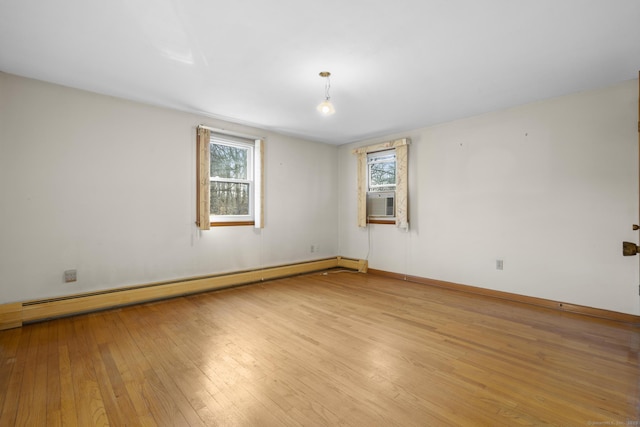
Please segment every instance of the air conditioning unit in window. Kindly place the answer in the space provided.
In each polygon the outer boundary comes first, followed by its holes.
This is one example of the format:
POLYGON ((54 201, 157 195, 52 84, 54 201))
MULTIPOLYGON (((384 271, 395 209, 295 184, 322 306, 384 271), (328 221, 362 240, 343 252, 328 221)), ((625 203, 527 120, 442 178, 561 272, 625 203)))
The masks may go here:
POLYGON ((383 192, 367 192, 367 216, 375 218, 390 218, 395 216, 395 192, 391 191, 387 191, 383 192))

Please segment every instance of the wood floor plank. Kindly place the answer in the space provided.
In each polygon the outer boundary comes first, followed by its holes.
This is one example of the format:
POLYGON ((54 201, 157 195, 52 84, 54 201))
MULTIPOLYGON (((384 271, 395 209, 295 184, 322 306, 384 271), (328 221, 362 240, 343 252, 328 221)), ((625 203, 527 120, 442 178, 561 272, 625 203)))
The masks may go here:
POLYGON ((53 322, 46 324, 48 334, 47 338, 46 353, 43 361, 47 366, 46 403, 46 426, 62 426, 62 412, 61 407, 62 403, 61 396, 60 365, 60 361, 58 329, 53 322))
POLYGON ((133 422, 131 415, 135 413, 132 403, 127 392, 119 369, 115 364, 113 355, 116 345, 110 331, 115 327, 112 312, 95 315, 89 315, 87 321, 89 325, 90 337, 88 349, 92 355, 94 369, 108 420, 110 425, 118 426, 133 422))
POLYGON ((29 348, 19 401, 18 412, 16 420, 16 425, 42 425, 46 424, 47 416, 48 367, 47 358, 49 352, 48 339, 48 330, 49 328, 47 324, 40 324, 35 327, 29 342, 29 348))
POLYGON ((137 343, 132 337, 128 326, 120 316, 120 309, 109 312, 118 320, 110 325, 109 332, 111 339, 102 345, 109 344, 108 356, 103 356, 109 370, 117 369, 122 381, 123 390, 114 391, 130 401, 132 413, 123 412, 132 420, 133 425, 150 426, 158 425, 151 411, 148 398, 145 394, 145 377, 144 372, 151 368, 144 357, 137 343))
POLYGON ((61 393, 60 398, 61 423, 66 426, 77 426, 78 424, 76 404, 71 362, 69 352, 67 345, 60 345, 58 349, 59 353, 59 364, 60 386, 61 393))
POLYGON ((58 352, 58 371, 60 386, 60 417, 62 425, 67 426, 78 426, 78 421, 75 395, 76 397, 75 386, 72 373, 73 369, 70 356, 69 345, 69 341, 74 339, 73 324, 67 319, 63 319, 50 322, 52 328, 57 330, 58 343, 50 343, 53 345, 57 344, 58 352))
POLYGON ((640 421, 640 329, 629 325, 377 276, 330 271, 252 285, 58 320, 0 332, 0 425, 126 425, 287 426, 291 425, 400 426, 614 425, 629 425, 640 421))
POLYGON ((110 425, 106 412, 105 401, 102 395, 96 372, 96 355, 92 353, 91 334, 89 318, 93 315, 83 316, 69 319, 73 324, 74 338, 68 341, 70 363, 72 367, 71 373, 74 389, 74 396, 77 413, 77 420, 79 425, 106 426, 110 425))
MULTIPOLYGON (((154 305, 149 305, 144 311, 139 306, 130 308, 141 315, 128 319, 132 322, 129 326, 136 326, 129 329, 132 338, 136 343, 142 356, 146 359, 144 363, 147 368, 143 373, 143 392, 151 413, 158 425, 202 425, 201 421, 185 399, 183 394, 178 390, 174 380, 166 372, 164 358, 168 357, 166 353, 171 352, 171 344, 163 334, 156 319, 157 311, 154 305)), ((179 359, 174 361, 179 364, 179 359)))
MULTIPOLYGON (((23 335, 22 329, 14 329, 7 331, 7 333, 0 342, 0 363, 3 363, 0 367, 0 390, 6 390, 15 389, 16 381, 16 377, 19 367, 17 354, 23 346, 20 342, 23 335)), ((7 421, 12 408, 11 400, 8 393, 0 393, 0 426, 3 420, 7 421)))

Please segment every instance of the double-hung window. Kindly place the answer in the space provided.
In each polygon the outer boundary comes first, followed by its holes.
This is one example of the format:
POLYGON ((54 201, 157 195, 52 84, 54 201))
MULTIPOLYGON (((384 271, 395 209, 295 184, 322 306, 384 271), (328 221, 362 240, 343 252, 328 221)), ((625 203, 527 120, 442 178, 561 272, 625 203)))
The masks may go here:
POLYGON ((382 222, 384 223, 395 222, 396 171, 396 154, 395 149, 373 152, 367 154, 367 218, 368 222, 382 222))
POLYGON ((210 140, 210 218, 212 222, 242 222, 253 221, 254 204, 253 197, 255 189, 254 180, 253 156, 254 144, 213 135, 210 140))
POLYGON ((407 230, 409 226, 408 209, 408 146, 410 142, 408 138, 404 138, 395 140, 358 148, 352 151, 357 157, 357 219, 359 227, 365 227, 370 223, 395 223, 397 227, 407 230))
POLYGON ((231 225, 253 225, 257 228, 263 228, 263 193, 262 168, 264 144, 262 140, 246 138, 213 130, 200 125, 198 129, 197 148, 197 202, 196 223, 200 229, 207 230, 210 226, 231 225))
POLYGON ((388 150, 384 151, 369 153, 367 157, 368 169, 368 191, 372 192, 395 191, 396 187, 396 157, 395 150, 388 150))

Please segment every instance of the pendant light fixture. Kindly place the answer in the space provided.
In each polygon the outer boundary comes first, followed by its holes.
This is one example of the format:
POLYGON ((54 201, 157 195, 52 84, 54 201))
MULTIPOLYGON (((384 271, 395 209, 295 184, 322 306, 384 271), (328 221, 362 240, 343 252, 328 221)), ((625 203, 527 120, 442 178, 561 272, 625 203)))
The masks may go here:
POLYGON ((326 79, 325 90, 325 100, 317 106, 317 110, 321 112, 325 116, 331 115, 335 113, 335 109, 333 105, 330 101, 329 88, 330 90, 330 77, 331 73, 327 71, 323 71, 319 73, 319 76, 326 79))

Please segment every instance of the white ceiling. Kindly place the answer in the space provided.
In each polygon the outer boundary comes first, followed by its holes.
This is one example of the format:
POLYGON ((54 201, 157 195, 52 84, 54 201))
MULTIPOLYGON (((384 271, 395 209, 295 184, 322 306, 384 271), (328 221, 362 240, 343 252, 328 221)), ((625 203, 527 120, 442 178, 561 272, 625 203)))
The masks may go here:
POLYGON ((326 143, 341 144, 421 127, 569 93, 590 89, 637 78, 640 67, 640 0, 632 0, 274 0, 182 0, 0 0, 0 71, 16 74, 101 93, 202 114, 326 143), (325 81, 317 75, 322 70, 331 71, 331 98, 337 111, 334 116, 322 117, 314 107, 323 100, 325 81))

